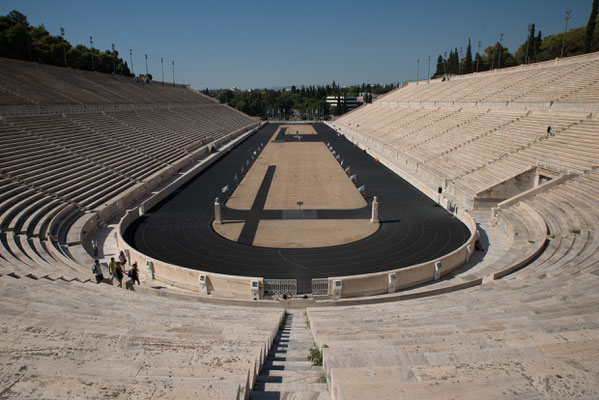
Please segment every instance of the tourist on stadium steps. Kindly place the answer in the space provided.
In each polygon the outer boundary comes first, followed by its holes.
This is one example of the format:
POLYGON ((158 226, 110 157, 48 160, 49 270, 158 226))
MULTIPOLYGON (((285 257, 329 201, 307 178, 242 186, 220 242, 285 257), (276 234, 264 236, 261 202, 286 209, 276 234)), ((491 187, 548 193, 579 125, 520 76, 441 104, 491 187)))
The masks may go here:
POLYGON ((120 263, 124 266, 125 265, 127 261, 124 251, 120 251, 119 258, 120 263))
POLYGON ((126 283, 126 288, 129 289, 133 290, 134 283, 137 281, 138 287, 140 284, 139 277, 139 273, 138 269, 137 264, 135 261, 132 265, 132 269, 128 272, 128 276, 132 279, 129 279, 126 283))
POLYGON ((97 257, 98 255, 98 246, 97 242, 95 238, 94 237, 91 241, 92 248, 94 255, 94 257, 97 257))
POLYGON ((124 276, 124 272, 122 268, 122 264, 119 262, 116 263, 115 275, 119 283, 118 286, 122 288, 122 281, 124 276))
POLYGON ((103 280, 104 279, 103 274, 101 269, 100 264, 98 259, 96 259, 94 264, 92 268, 92 273, 94 273, 96 280, 97 284, 101 283, 103 280))
POLYGON ((112 280, 113 278, 114 280, 116 268, 116 262, 114 258, 115 257, 111 257, 111 260, 109 264, 108 265, 109 272, 112 280))

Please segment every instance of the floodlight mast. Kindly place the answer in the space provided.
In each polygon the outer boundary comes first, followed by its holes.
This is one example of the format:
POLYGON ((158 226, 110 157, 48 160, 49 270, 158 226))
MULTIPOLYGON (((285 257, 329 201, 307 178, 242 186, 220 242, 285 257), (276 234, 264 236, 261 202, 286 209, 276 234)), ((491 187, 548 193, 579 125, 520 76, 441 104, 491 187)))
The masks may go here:
POLYGON ((417 59, 417 82, 416 80, 418 86, 419 82, 419 59, 417 59))
POLYGON ((133 62, 132 53, 132 49, 130 49, 130 57, 131 73, 134 77, 135 76, 133 68, 133 62))
POLYGON ((478 44, 477 57, 477 61, 476 72, 479 72, 479 62, 481 57, 480 53, 481 41, 478 41, 477 46, 478 44))
POLYGON ((145 54, 145 58, 146 70, 146 78, 147 80, 149 75, 148 68, 148 56, 149 55, 145 54))
POLYGON ((92 71, 95 71, 94 59, 93 50, 93 37, 91 36, 89 37, 90 41, 90 49, 92 64, 92 71))
POLYGON ((113 74, 116 75, 115 57, 115 46, 113 42, 111 46, 112 48, 112 52, 113 70, 113 74))
POLYGON ((501 68, 501 59, 502 47, 502 43, 504 36, 504 34, 502 33, 500 33, 499 48, 498 65, 497 69, 498 68, 501 68))
POLYGON ((161 57, 161 67, 162 81, 163 86, 164 84, 164 76, 163 61, 163 57, 161 57))
POLYGON ((64 42, 65 30, 63 27, 60 27, 60 33, 63 40, 62 43, 63 52, 64 60, 64 64, 66 68, 67 66, 66 50, 64 42))
POLYGON ((429 54, 428 59, 428 69, 427 80, 427 84, 430 83, 430 65, 431 57, 429 54))
POLYGON ((176 86, 175 81, 175 64, 174 60, 172 60, 173 76, 173 86, 176 86))
POLYGON ((562 46, 561 51, 560 58, 563 58, 565 45, 565 40, 567 32, 568 22, 571 17, 572 10, 570 9, 571 10, 566 10, 565 21, 565 27, 564 34, 562 42, 562 46))

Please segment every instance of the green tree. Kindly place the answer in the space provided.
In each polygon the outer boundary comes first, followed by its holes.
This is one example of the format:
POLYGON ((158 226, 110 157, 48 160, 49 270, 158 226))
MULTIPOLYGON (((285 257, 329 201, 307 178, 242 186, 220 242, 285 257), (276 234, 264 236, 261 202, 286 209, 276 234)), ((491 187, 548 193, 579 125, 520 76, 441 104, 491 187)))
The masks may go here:
POLYGON ((592 4, 592 8, 587 25, 585 34, 584 51, 586 53, 596 50, 596 46, 594 46, 593 40, 596 27, 597 19, 598 14, 599 0, 594 0, 592 4))
POLYGON ((469 37, 468 39, 468 43, 466 51, 466 56, 464 60, 464 67, 463 69, 464 73, 469 73, 473 72, 473 63, 472 56, 471 41, 469 37))

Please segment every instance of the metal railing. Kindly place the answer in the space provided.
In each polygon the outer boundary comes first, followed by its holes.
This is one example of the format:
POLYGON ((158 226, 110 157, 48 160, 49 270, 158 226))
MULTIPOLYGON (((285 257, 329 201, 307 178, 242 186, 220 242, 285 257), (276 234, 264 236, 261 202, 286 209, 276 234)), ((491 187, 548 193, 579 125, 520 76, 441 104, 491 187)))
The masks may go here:
POLYGON ((312 279, 312 295, 328 295, 328 286, 329 288, 328 278, 319 278, 317 279, 312 279))
POLYGON ((264 291, 265 295, 277 295, 288 294, 297 295, 297 279, 264 279, 264 291))

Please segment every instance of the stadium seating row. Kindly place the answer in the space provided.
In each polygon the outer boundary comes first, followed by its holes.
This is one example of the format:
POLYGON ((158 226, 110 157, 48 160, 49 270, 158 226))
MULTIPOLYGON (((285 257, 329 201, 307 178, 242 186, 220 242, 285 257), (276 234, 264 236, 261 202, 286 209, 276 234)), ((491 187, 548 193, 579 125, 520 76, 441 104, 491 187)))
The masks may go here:
POLYGON ((0 323, 3 339, 0 344, 3 396, 19 398, 125 398, 132 399, 169 398, 244 399, 252 387, 284 314, 283 310, 198 304, 194 302, 140 294, 110 286, 87 282, 40 279, 2 275, 0 279, 2 298, 0 305, 0 323))
MULTIPOLYGON (((599 318, 596 289, 599 282, 599 239, 596 232, 599 222, 599 173, 592 171, 523 202, 544 216, 549 229, 549 244, 541 256, 524 268, 503 279, 458 292, 397 303, 346 307, 312 308, 308 310, 311 327, 318 344, 323 347, 324 362, 333 399, 357 399, 367 397, 390 399, 404 396, 430 398, 542 398, 556 396, 593 398, 599 395, 596 384, 599 373, 595 355, 599 349, 599 318)), ((518 219, 518 206, 503 211, 518 219)))
POLYGON ((146 83, 138 78, 130 78, 119 76, 112 76, 105 74, 7 59, 0 59, 0 68, 3 72, 0 77, 0 90, 1 95, 0 109, 4 106, 33 106, 38 107, 47 105, 138 104, 191 103, 199 105, 215 105, 214 101, 207 97, 198 95, 186 87, 181 85, 174 86, 168 83, 156 82, 146 83))

